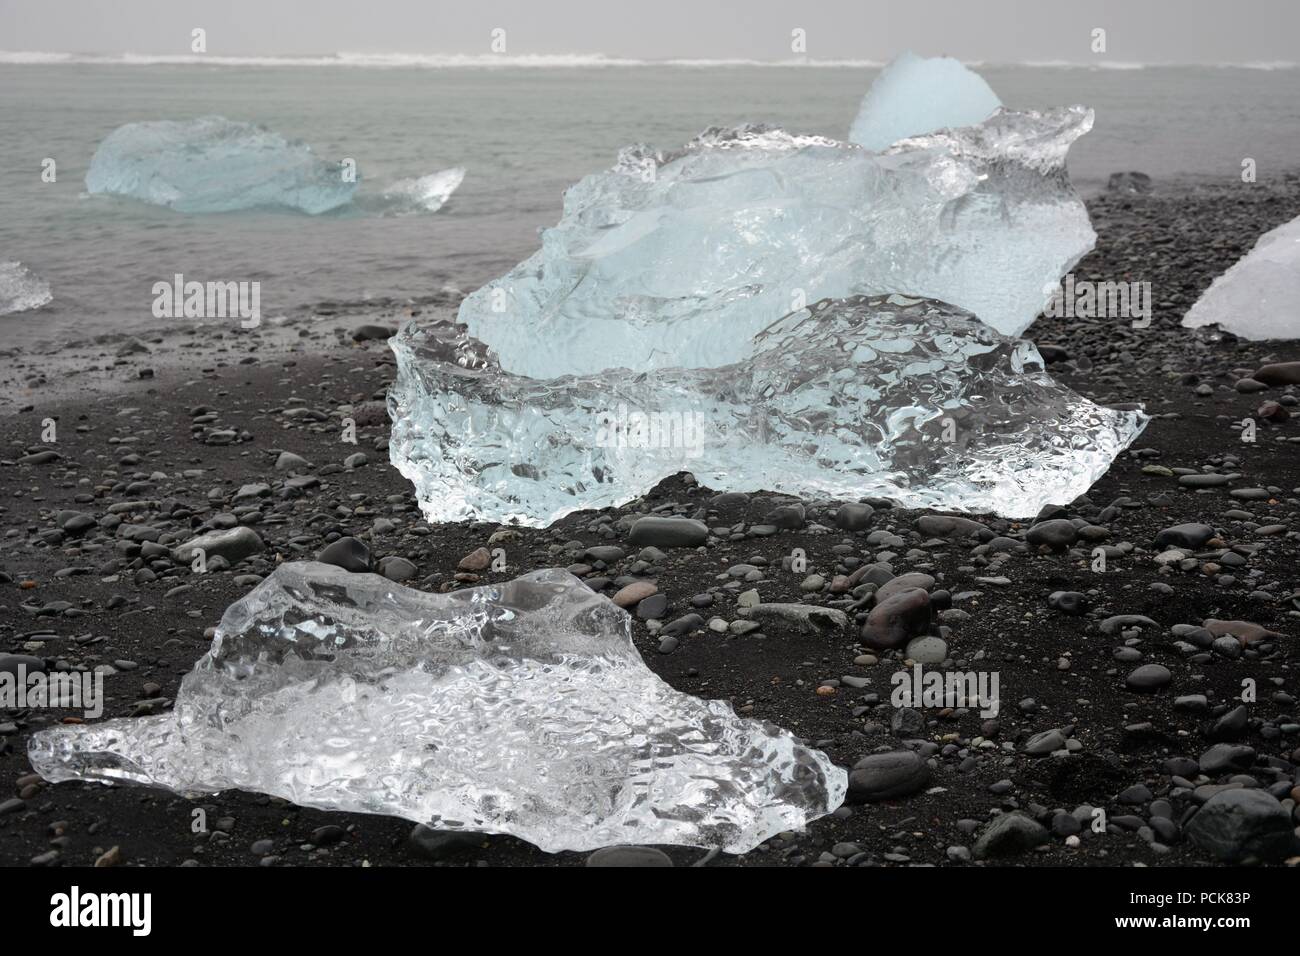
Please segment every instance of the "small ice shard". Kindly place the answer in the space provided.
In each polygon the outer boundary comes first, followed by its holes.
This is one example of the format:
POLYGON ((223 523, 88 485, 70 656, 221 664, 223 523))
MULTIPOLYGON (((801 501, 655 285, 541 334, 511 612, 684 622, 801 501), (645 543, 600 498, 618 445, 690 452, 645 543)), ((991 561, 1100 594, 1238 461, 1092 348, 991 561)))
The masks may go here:
POLYGON ((295 209, 310 214, 322 213, 350 203, 360 177, 351 166, 319 159, 307 144, 290 140, 263 127, 209 115, 192 121, 156 121, 125 124, 108 135, 98 146, 85 179, 88 192, 113 194, 189 213, 211 213, 263 207, 295 209))
POLYGON ((737 491, 767 490, 814 498, 887 497, 906 507, 985 512, 1023 519, 1082 495, 1145 426, 1145 414, 1099 407, 1050 379, 1033 344, 999 334, 969 314, 938 302, 894 296, 823 301, 775 322, 749 343, 742 361, 716 368, 622 369, 538 379, 512 373, 487 346, 453 323, 416 320, 390 341, 398 360, 398 377, 389 397, 392 463, 413 483, 428 521, 482 520, 544 526, 573 511, 623 504, 678 471, 688 470, 709 487, 737 491))
POLYGON ((988 119, 1003 104, 984 79, 955 59, 947 57, 922 58, 908 51, 891 61, 873 83, 865 97, 848 139, 873 151, 880 151, 903 139, 944 129, 978 125, 988 119))
POLYGON ((561 569, 534 571, 507 583, 436 595, 405 588, 375 574, 356 574, 315 562, 287 563, 225 611, 210 650, 182 681, 172 714, 43 729, 28 744, 32 765, 45 779, 141 783, 192 795, 237 788, 282 797, 305 807, 402 816, 439 829, 512 834, 551 852, 633 843, 679 844, 745 852, 782 830, 796 830, 839 807, 845 797, 848 775, 825 756, 771 724, 739 718, 725 701, 707 701, 676 691, 647 668, 632 643, 629 615, 561 569))
POLYGON ((1216 278, 1186 314, 1182 326, 1193 328, 1216 324, 1223 330, 1247 340, 1300 339, 1300 252, 1300 218, 1296 218, 1262 235, 1249 253, 1216 278))
POLYGON ((457 167, 444 170, 418 178, 398 180, 390 185, 384 192, 384 198, 392 201, 400 207, 406 207, 414 211, 437 212, 461 184, 466 174, 466 169, 457 167))
POLYGON ((999 112, 982 125, 906 140, 882 154, 849 144, 759 127, 707 131, 678 152, 663 157, 644 147, 628 147, 612 170, 588 176, 566 192, 561 222, 543 233, 541 249, 514 269, 465 298, 458 315, 471 334, 496 352, 505 370, 537 378, 597 372, 607 368, 712 367, 742 359, 753 336, 792 309, 825 297, 896 293, 934 298, 967 309, 1001 332, 1017 336, 1038 316, 1061 277, 1093 246, 1096 233, 1063 168, 1067 149, 1093 123, 1091 110, 1075 107, 1040 113, 999 112))
POLYGON ((34 275, 18 261, 0 261, 0 316, 38 308, 53 300, 49 283, 34 275))

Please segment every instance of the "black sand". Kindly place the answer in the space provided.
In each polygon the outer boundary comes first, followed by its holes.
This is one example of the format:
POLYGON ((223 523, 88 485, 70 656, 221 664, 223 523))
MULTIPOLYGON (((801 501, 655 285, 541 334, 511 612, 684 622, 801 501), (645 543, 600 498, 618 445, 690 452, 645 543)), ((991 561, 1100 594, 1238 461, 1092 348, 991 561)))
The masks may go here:
MULTIPOLYGON (((1048 830, 1040 846, 1004 857, 1013 864, 1088 865, 1218 863, 1221 859, 1188 838, 1186 822, 1212 791, 1188 789, 1233 782, 1267 789, 1293 818, 1300 753, 1296 637, 1300 624, 1300 386, 1240 392, 1235 384, 1265 363, 1300 360, 1300 342, 1251 343, 1179 327, 1185 308, 1264 231, 1300 213, 1300 181, 1098 199, 1089 204, 1100 243, 1074 272, 1079 279, 1152 282, 1153 327, 1134 330, 1121 320, 1042 319, 1029 330, 1060 380, 1102 404, 1141 402, 1156 419, 1081 502, 1063 511, 1110 532, 1101 544, 1125 549, 1101 575, 1090 570, 1087 550, 1015 553, 991 572, 976 540, 936 541, 913 526, 920 513, 877 508, 871 529, 895 532, 906 544, 885 548, 833 527, 834 508, 809 508, 808 528, 669 553, 652 576, 669 600, 664 623, 695 610, 689 602, 731 566, 765 557, 763 600, 826 604, 845 595, 801 592, 802 575, 781 570, 781 559, 800 547, 826 580, 848 569, 832 548, 848 540, 858 558, 893 550, 895 573, 923 570, 952 595, 969 618, 945 625, 954 667, 998 670, 1003 708, 995 729, 976 713, 923 712, 924 726, 891 733, 890 679, 898 654, 861 666, 857 627, 812 638, 765 627, 765 637, 689 633, 670 654, 638 618, 635 639, 648 664, 679 690, 720 699, 811 739, 845 767, 873 752, 931 745, 932 778, 919 794, 862 804, 743 857, 712 856, 708 865, 960 864, 996 811, 1021 810, 1048 830), (1170 627, 1242 619, 1277 634, 1244 645, 1238 657, 1179 651, 1170 627), (1159 570, 1153 539, 1161 529, 1186 522, 1211 524, 1218 537, 1197 550, 1194 570, 1159 570), (1083 805, 1106 808, 1108 828, 1069 845, 1061 817, 1083 805), (1170 758, 1197 760, 1217 741, 1248 748, 1230 769, 1200 775, 1170 758), (1053 728, 1079 745, 1068 758, 1025 754, 1027 740, 1053 728), (1172 680, 1152 694, 1126 688, 1126 674, 1150 662, 1168 667, 1172 680), (1220 487, 1190 490, 1158 468, 1240 474, 1220 487), (1267 401, 1284 402, 1277 421, 1259 421, 1257 442, 1242 443, 1237 426, 1267 401), (1135 638, 1100 632, 1102 620, 1127 613, 1153 619, 1135 638), (1073 617, 1047 605, 1055 591, 1084 592, 1088 613, 1073 617), (1243 722, 1232 719, 1246 677, 1258 683, 1243 722), (866 689, 816 690, 845 676, 868 678, 866 689), (1201 712, 1174 707, 1177 696, 1207 695, 1201 712), (1156 822, 1168 800, 1172 830, 1156 822)), ((363 538, 374 560, 394 554, 416 563, 418 588, 452 587, 460 558, 487 543, 495 525, 425 525, 406 481, 388 464, 383 397, 394 367, 384 341, 351 342, 350 330, 367 322, 394 325, 413 309, 451 309, 446 296, 359 314, 341 305, 307 312, 272 330, 203 329, 134 346, 124 337, 41 354, 10 355, 1 385, 11 400, 0 417, 0 572, 0 650, 79 666, 116 665, 106 682, 108 718, 165 710, 226 606, 279 561, 310 557, 339 535, 363 538), (203 575, 119 546, 122 528, 144 523, 179 541, 225 512, 262 535, 268 551, 233 568, 203 575), (64 510, 103 519, 111 505, 144 501, 117 529, 59 532, 55 515, 64 510), (320 485, 288 492, 274 465, 281 450, 303 456, 320 485), (345 415, 358 421, 357 445, 339 440, 345 415), (269 494, 233 502, 241 486, 269 484, 269 494), (42 420, 57 421, 57 444, 42 445, 42 420), (44 448, 59 456, 45 464, 19 460, 44 448), (348 471, 342 462, 359 451, 369 462, 348 471)), ((26 757, 27 737, 66 711, 0 712, 0 865, 123 865, 276 865, 581 864, 583 854, 546 855, 512 838, 486 836, 443 847, 409 839, 413 824, 398 819, 319 812, 240 792, 194 802, 154 790, 35 782, 26 757), (206 809, 209 834, 192 832, 195 808, 206 809)), ((622 532, 603 537, 591 512, 506 543, 512 571, 583 563, 567 542, 623 545, 630 555, 604 577, 615 577, 636 559, 622 532)), ((717 511, 710 491, 680 475, 615 513, 701 514, 709 525, 762 524, 774 502, 761 495, 717 511)), ((705 615, 736 619, 735 591, 722 590, 705 615)), ((1019 537, 1025 523, 980 519, 999 535, 1019 537)), ((677 866, 701 861, 704 851, 667 849, 677 866)))

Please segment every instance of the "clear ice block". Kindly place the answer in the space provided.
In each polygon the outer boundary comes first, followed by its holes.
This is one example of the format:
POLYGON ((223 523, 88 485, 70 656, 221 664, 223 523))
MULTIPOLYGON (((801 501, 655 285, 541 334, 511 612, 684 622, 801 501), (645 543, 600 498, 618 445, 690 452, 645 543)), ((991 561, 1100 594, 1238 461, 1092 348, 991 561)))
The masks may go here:
POLYGON ((745 852, 782 830, 796 830, 841 805, 847 789, 847 772, 772 724, 739 718, 724 701, 705 701, 675 690, 647 669, 632 643, 629 615, 563 570, 537 570, 506 583, 437 595, 407 589, 375 574, 356 574, 315 562, 286 563, 224 613, 210 650, 183 680, 172 714, 40 730, 28 745, 33 768, 49 781, 84 780, 146 784, 194 795, 236 788, 278 796, 308 807, 401 816, 440 829, 512 834, 550 852, 635 843, 680 844, 745 852))
POLYGON ((414 485, 423 512, 430 521, 486 520, 544 526, 573 511, 623 504, 678 471, 689 471, 709 487, 737 491, 767 490, 814 498, 887 497, 906 507, 985 512, 1020 518, 1082 495, 1144 428, 1145 414, 1099 407, 1050 379, 1033 344, 1002 335, 963 311, 938 302, 893 296, 823 301, 783 318, 750 340, 744 360, 717 368, 620 369, 539 380, 511 373, 488 347, 454 323, 416 320, 390 341, 398 359, 398 378, 389 396, 392 462, 414 485))

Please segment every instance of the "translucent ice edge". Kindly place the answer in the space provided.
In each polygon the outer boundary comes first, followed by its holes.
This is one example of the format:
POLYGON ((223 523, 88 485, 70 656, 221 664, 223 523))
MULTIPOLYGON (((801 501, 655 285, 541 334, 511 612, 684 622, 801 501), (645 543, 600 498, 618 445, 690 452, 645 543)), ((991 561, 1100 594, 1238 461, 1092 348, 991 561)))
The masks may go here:
POLYGON ((40 730, 28 744, 32 766, 47 780, 145 783, 192 796, 235 788, 273 795, 307 807, 400 816, 438 829, 512 834, 550 852, 635 843, 677 844, 746 852, 780 831, 798 829, 841 805, 847 789, 846 772, 775 725, 738 717, 728 704, 679 693, 646 668, 632 642, 629 614, 561 569, 534 571, 506 583, 442 594, 425 594, 385 579, 312 562, 284 564, 224 613, 210 650, 182 681, 172 714, 40 730))
POLYGON ((1013 518, 1033 517, 1047 504, 1066 504, 1086 492, 1147 424, 1144 413, 1103 408, 1051 380, 1033 344, 1001 335, 960 309, 928 300, 891 296, 825 300, 784 318, 754 338, 744 361, 714 369, 618 370, 540 380, 505 372, 491 350, 454 323, 413 320, 392 341, 399 372, 389 395, 391 461, 414 485, 422 511, 429 521, 483 520, 543 527, 574 511, 622 505, 678 471, 689 471, 709 487, 734 491, 776 491, 807 498, 886 497, 905 507, 992 513, 1013 518))

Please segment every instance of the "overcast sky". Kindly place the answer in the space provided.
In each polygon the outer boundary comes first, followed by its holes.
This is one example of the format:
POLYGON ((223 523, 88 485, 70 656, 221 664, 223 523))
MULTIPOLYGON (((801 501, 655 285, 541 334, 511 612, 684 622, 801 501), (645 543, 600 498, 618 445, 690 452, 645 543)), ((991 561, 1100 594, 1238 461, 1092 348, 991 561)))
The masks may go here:
POLYGON ((806 30, 808 57, 887 60, 902 49, 988 61, 1061 60, 1089 62, 1099 59, 1090 49, 1093 28, 1106 29, 1107 57, 1117 61, 1208 63, 1299 60, 1300 0, 733 0, 252 0, 0 0, 0 50, 102 53, 188 54, 192 28, 206 29, 209 55, 317 54, 339 52, 488 53, 492 29, 505 28, 508 54, 598 53, 630 58, 789 58, 792 29, 806 30))

